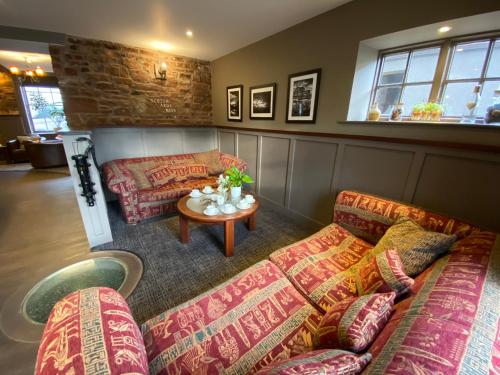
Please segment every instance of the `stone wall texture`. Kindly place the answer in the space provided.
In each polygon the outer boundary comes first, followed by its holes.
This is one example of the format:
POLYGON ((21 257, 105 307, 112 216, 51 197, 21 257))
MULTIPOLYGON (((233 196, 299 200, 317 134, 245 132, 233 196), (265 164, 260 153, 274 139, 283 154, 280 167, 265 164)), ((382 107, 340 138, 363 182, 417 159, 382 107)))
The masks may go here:
POLYGON ((99 127, 123 126, 144 127, 175 125, 212 125, 211 80, 210 62, 139 48, 130 47, 115 43, 68 36, 63 46, 50 45, 50 51, 55 75, 58 79, 69 128, 74 130, 91 129, 99 127), (167 81, 155 79, 154 66, 158 69, 159 62, 167 62, 167 81))
POLYGON ((10 74, 4 72, 0 72, 0 115, 19 115, 19 108, 17 103, 13 81, 12 80, 10 74))

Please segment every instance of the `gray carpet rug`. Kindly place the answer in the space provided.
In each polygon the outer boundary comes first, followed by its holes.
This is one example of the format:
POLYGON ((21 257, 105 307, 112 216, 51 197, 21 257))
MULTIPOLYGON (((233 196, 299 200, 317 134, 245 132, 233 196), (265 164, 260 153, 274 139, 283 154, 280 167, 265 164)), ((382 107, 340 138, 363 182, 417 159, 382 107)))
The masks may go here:
POLYGON ((235 225, 235 249, 233 258, 226 258, 223 253, 223 226, 201 225, 190 223, 190 244, 180 244, 178 218, 174 215, 166 218, 154 219, 135 225, 127 225, 121 217, 117 203, 113 202, 108 206, 114 242, 96 247, 93 251, 112 249, 130 251, 142 259, 144 266, 144 273, 137 287, 127 300, 138 323, 142 323, 147 320, 166 310, 190 299, 221 283, 259 261, 267 258, 270 253, 282 247, 293 243, 317 231, 318 227, 273 207, 262 205, 257 214, 257 229, 250 233, 242 222, 235 225))

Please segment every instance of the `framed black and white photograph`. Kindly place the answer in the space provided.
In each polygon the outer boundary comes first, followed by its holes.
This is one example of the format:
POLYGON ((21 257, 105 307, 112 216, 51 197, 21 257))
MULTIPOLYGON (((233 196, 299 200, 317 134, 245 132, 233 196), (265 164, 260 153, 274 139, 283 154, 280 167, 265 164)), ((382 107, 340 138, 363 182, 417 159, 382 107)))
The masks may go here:
POLYGON ((250 102, 249 106, 250 110, 250 119, 259 120, 273 120, 275 111, 275 101, 276 83, 269 84, 256 86, 250 88, 250 102))
POLYGON ((321 68, 309 71, 289 75, 288 85, 286 122, 295 123, 315 123, 318 103, 321 73, 321 68))
POLYGON ((236 85, 227 87, 227 117, 228 121, 242 121, 242 105, 243 85, 236 85))

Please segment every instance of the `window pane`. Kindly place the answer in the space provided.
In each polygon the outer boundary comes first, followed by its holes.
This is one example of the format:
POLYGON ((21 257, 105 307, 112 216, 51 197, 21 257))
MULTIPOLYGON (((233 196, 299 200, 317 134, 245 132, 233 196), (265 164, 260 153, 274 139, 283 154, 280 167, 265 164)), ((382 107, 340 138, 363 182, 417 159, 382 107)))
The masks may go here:
POLYGON ((401 86, 396 86, 392 87, 388 87, 378 88, 375 101, 376 102, 382 114, 387 115, 389 114, 394 104, 397 104, 398 100, 401 90, 401 86))
POLYGON ((427 49, 423 49, 414 51, 411 56, 407 78, 406 82, 417 82, 432 81, 434 77, 435 72, 440 51, 440 48, 431 48, 427 49))
POLYGON ((408 53, 407 52, 403 53, 399 53, 390 55, 386 55, 383 60, 383 64, 382 69, 380 76, 379 84, 387 84, 402 83, 407 62, 408 57, 408 53))
POLYGON ((500 40, 497 40, 494 45, 493 51, 491 57, 487 73, 487 77, 500 77, 500 40))
POLYGON ((449 80, 457 79, 479 78, 481 74, 484 65, 489 42, 487 41, 457 44, 454 53, 449 74, 449 80))
POLYGON ((493 104, 494 100, 494 91, 500 87, 500 80, 493 81, 488 81, 484 82, 481 94, 481 98, 480 103, 476 111, 476 115, 480 117, 484 117, 487 108, 493 104))
POLYGON ((453 83, 446 84, 442 102, 444 106, 444 112, 445 116, 457 116, 459 117, 469 112, 466 108, 466 103, 471 97, 473 92, 474 86, 478 84, 477 82, 457 82, 453 83))
POLYGON ((416 104, 428 102, 431 89, 431 84, 426 84, 422 85, 416 85, 406 86, 404 89, 401 101, 404 103, 404 110, 403 115, 407 116, 411 115, 412 110, 414 105, 416 104))
POLYGON ((55 87, 25 86, 22 88, 25 92, 32 121, 34 131, 50 131, 57 127, 66 128, 66 121, 63 112, 57 110, 62 110, 62 101, 59 88, 55 87))

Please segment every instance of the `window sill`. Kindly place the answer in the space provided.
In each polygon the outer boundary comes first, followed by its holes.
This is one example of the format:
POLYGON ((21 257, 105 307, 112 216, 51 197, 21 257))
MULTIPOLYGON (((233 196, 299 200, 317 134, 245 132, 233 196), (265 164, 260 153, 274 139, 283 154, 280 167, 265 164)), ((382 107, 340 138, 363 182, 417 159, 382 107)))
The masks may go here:
POLYGON ((405 121, 390 121, 386 120, 374 121, 351 121, 339 121, 340 124, 349 125, 355 124, 383 126, 387 126, 402 127, 408 125, 412 126, 441 128, 444 127, 456 128, 481 129, 493 129, 500 130, 500 125, 496 124, 478 124, 470 123, 448 122, 443 121, 439 122, 433 122, 405 121))

